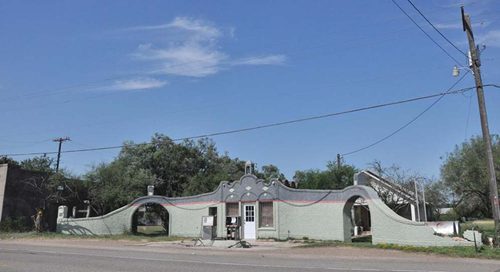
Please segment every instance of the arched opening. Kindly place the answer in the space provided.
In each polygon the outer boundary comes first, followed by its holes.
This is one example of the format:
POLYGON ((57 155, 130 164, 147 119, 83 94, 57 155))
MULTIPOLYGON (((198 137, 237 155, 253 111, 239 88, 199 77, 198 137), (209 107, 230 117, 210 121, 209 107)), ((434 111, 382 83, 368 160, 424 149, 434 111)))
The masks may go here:
POLYGON ((132 217, 132 226, 131 231, 135 234, 151 236, 157 236, 161 235, 168 236, 169 234, 169 214, 167 210, 161 205, 157 203, 145 203, 137 208, 132 217))
POLYGON ((346 203, 343 210, 344 224, 344 240, 347 242, 371 242, 372 235, 371 228, 371 216, 369 207, 367 201, 363 197, 359 196, 352 196, 346 203))

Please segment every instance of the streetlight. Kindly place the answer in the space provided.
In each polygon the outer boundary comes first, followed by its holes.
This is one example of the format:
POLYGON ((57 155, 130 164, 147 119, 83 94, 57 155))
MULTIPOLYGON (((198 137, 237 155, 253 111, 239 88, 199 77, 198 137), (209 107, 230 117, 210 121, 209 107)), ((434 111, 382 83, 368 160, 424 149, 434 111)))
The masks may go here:
POLYGON ((459 67, 455 65, 453 68, 452 73, 453 77, 458 77, 460 74, 460 70, 468 70, 472 72, 473 74, 473 72, 470 68, 466 67, 459 67))

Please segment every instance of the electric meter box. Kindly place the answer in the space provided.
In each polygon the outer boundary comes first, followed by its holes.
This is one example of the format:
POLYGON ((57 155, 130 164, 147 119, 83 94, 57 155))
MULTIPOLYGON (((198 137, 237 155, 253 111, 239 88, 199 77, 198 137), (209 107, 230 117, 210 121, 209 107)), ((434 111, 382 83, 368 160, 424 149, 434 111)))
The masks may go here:
POLYGON ((201 238, 204 240, 213 240, 215 237, 214 216, 202 216, 202 231, 201 238))

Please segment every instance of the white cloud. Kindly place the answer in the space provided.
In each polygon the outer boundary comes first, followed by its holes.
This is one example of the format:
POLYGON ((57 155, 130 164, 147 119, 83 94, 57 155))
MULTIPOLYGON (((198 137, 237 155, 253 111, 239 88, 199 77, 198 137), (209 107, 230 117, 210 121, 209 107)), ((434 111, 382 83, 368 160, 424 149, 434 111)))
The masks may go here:
POLYGON ((174 29, 190 32, 192 38, 198 37, 204 39, 211 39, 216 38, 222 35, 221 31, 210 23, 200 20, 193 19, 185 17, 176 17, 172 22, 165 24, 156 25, 138 26, 125 29, 128 30, 136 31, 159 30, 176 30, 174 29))
POLYGON ((232 65, 280 65, 284 64, 286 60, 286 56, 284 55, 268 55, 266 56, 259 56, 244 58, 239 59, 232 61, 232 65))
POLYGON ((160 61, 160 68, 155 71, 157 73, 185 76, 198 77, 203 77, 217 73, 220 69, 220 63, 228 57, 225 54, 217 50, 212 49, 211 47, 203 46, 197 43, 186 43, 181 45, 160 49, 153 48, 150 44, 146 45, 140 45, 138 49, 134 55, 138 58, 144 60, 151 60, 160 61))
MULTIPOLYGON (((269 55, 259 56, 237 59, 232 59, 227 53, 223 52, 218 44, 224 33, 210 22, 184 17, 178 17, 168 24, 135 27, 127 29, 137 31, 162 30, 162 35, 167 38, 168 44, 161 46, 156 46, 152 44, 141 44, 132 55, 136 59, 150 62, 157 67, 153 72, 159 74, 183 76, 196 77, 204 77, 218 73, 218 72, 231 66, 244 65, 276 65, 283 64, 287 58, 283 55, 269 55)), ((234 34, 234 28, 231 28, 228 34, 231 38, 234 34)))
POLYGON ((209 39, 214 39, 218 37, 222 34, 220 30, 212 25, 211 23, 184 17, 176 17, 170 24, 171 27, 191 32, 191 33, 195 35, 190 38, 198 38, 202 40, 209 39))
POLYGON ((135 79, 122 80, 118 80, 114 82, 114 84, 103 89, 114 90, 122 90, 126 91, 135 90, 141 90, 158 88, 167 85, 168 82, 152 78, 133 78, 135 79))

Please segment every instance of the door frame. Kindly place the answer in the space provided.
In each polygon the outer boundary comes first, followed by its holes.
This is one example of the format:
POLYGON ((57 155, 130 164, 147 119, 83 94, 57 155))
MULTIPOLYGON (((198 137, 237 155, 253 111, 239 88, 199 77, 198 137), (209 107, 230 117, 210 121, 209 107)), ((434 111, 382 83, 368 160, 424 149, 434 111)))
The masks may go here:
POLYGON ((256 206, 257 208, 256 202, 249 202, 247 203, 242 203, 242 213, 243 233, 243 238, 246 239, 250 239, 252 240, 257 238, 257 224, 256 219, 257 215, 256 206), (253 232, 251 230, 251 226, 248 226, 247 221, 247 212, 246 207, 253 207, 253 214, 249 216, 252 218, 253 216, 253 221, 248 221, 253 223, 253 232), (254 237, 247 237, 247 233, 249 234, 253 233, 253 236, 254 237), (250 233, 246 232, 250 231, 250 233))

